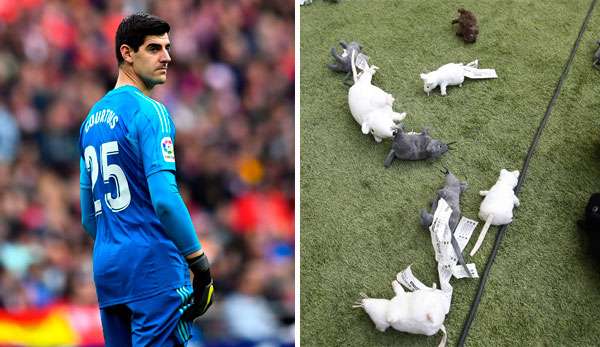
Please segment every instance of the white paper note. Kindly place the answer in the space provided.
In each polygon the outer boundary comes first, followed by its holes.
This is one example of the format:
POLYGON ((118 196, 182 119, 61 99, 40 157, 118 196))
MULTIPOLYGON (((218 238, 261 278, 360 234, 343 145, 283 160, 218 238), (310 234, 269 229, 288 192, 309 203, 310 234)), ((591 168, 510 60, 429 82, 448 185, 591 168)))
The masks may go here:
POLYGON ((400 284, 409 290, 412 291, 418 290, 426 288, 432 288, 427 286, 417 279, 413 274, 410 265, 404 270, 396 275, 396 279, 400 284))
POLYGON ((356 67, 357 67, 363 71, 368 68, 368 61, 369 57, 361 53, 359 53, 355 60, 356 67))
POLYGON ((496 73, 495 69, 479 69, 466 66, 463 68, 465 72, 465 77, 467 77, 471 79, 489 79, 496 78, 498 77, 496 73))
POLYGON ((461 250, 464 250, 472 235, 478 224, 478 222, 462 216, 454 232, 455 237, 461 250))

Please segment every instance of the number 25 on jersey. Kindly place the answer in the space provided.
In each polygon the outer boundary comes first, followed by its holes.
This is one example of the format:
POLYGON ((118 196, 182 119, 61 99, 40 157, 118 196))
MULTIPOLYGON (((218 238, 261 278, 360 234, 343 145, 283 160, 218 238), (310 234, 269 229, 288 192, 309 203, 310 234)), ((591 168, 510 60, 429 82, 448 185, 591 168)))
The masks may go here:
MULTIPOLYGON (((131 198, 128 182, 126 177, 121 167, 116 164, 108 164, 108 158, 112 155, 119 155, 118 141, 104 142, 100 147, 100 157, 97 156, 96 150, 92 145, 85 147, 84 154, 86 169, 91 174, 92 190, 94 190, 100 171, 104 184, 109 184, 112 178, 116 186, 116 196, 109 192, 104 195, 104 200, 111 211, 118 212, 127 208, 130 204, 131 198), (101 166, 98 165, 99 158, 101 166)), ((103 212, 100 200, 94 200, 95 216, 103 212)))

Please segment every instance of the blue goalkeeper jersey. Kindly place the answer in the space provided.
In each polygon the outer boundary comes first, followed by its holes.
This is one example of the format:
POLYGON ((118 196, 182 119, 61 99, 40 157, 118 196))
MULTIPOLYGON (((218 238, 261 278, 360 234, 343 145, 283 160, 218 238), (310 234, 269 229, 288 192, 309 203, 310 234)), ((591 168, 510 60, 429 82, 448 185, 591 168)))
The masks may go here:
POLYGON ((175 136, 174 125, 164 105, 146 96, 134 86, 122 86, 109 92, 93 106, 81 127, 79 143, 81 155, 86 164, 80 179, 82 185, 91 187, 96 221, 96 235, 93 254, 93 270, 98 300, 101 308, 116 304, 129 302, 150 297, 161 292, 189 284, 189 274, 186 262, 174 243, 169 239, 154 210, 148 188, 147 177, 161 170, 175 170, 174 142, 175 136))

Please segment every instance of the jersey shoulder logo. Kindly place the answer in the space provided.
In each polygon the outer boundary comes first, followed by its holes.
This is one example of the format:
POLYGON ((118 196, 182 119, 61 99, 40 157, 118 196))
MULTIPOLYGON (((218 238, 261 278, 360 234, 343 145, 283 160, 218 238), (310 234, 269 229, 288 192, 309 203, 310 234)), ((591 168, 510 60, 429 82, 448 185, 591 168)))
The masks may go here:
POLYGON ((161 141, 161 148, 163 157, 166 162, 175 162, 174 148, 172 140, 170 137, 164 137, 161 141))

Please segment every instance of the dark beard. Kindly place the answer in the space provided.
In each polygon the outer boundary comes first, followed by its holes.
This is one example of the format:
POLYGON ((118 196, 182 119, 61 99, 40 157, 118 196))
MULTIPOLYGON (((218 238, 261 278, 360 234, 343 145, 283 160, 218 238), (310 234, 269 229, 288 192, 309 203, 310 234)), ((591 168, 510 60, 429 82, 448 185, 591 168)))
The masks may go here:
POLYGON ((162 84, 165 82, 161 80, 156 80, 147 78, 140 76, 142 81, 143 82, 145 87, 149 90, 152 90, 154 86, 159 85, 157 84, 162 84))

